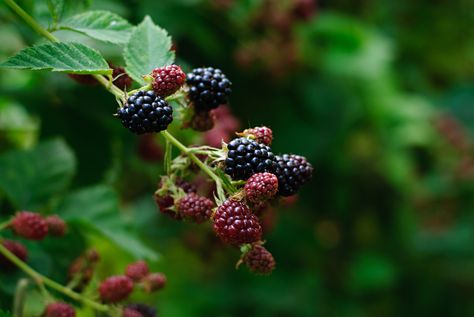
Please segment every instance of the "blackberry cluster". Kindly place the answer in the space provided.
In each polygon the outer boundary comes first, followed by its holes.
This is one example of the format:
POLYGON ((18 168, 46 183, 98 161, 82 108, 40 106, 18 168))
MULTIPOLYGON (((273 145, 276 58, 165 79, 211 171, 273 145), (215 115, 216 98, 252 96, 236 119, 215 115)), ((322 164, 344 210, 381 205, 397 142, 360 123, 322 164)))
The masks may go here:
POLYGON ((281 156, 276 156, 276 160, 278 164, 275 174, 277 175, 278 179, 279 189, 278 194, 282 196, 290 196, 295 194, 300 188, 304 184, 311 179, 313 171, 312 165, 302 156, 290 154, 285 154, 281 156))
POLYGON ((122 125, 134 133, 139 134, 165 131, 173 119, 173 110, 166 101, 152 91, 140 91, 128 98, 127 102, 124 107, 118 109, 117 116, 121 119, 122 125))
POLYGON ((270 147, 244 137, 243 137, 232 140, 227 146, 228 150, 227 157, 225 161, 225 172, 235 180, 245 180, 256 173, 261 173, 265 172, 274 173, 277 167, 276 159, 270 148, 270 147))
POLYGON ((17 213, 12 221, 11 226, 15 234, 24 238, 31 240, 41 240, 47 236, 48 232, 48 225, 46 221, 42 216, 37 213, 30 212, 26 211, 22 211, 17 213))
POLYGON ((214 222, 213 227, 217 235, 225 242, 237 246, 246 243, 252 243, 260 240, 262 235, 262 228, 257 217, 253 214, 251 212, 248 206, 239 201, 228 199, 220 206, 218 208, 213 217, 214 222))
POLYGON ((220 69, 209 67, 205 68, 197 68, 187 75, 187 83, 189 87, 189 97, 194 103, 196 111, 208 111, 228 102, 228 97, 231 92, 231 83, 220 69))

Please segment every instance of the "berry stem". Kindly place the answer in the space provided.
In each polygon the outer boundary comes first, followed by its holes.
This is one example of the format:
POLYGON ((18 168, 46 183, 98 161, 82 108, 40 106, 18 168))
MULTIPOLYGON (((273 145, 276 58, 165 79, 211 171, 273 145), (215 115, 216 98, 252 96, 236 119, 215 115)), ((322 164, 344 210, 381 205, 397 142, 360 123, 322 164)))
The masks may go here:
POLYGON ((0 231, 5 229, 9 227, 11 223, 11 219, 2 223, 0 223, 0 231))
POLYGON ((217 188, 217 195, 220 200, 225 200, 225 194, 223 190, 223 186, 229 193, 231 190, 225 186, 219 177, 205 164, 194 154, 193 154, 191 149, 190 149, 184 145, 168 132, 169 131, 163 130, 165 131, 160 132, 164 138, 168 140, 182 152, 186 155, 199 167, 210 177, 213 179, 216 184, 217 188))
POLYGON ((26 291, 29 283, 28 279, 24 278, 23 278, 18 281, 15 292, 13 308, 14 316, 21 317, 23 317, 23 314, 24 304, 26 296, 26 291))
POLYGON ((13 263, 19 268, 33 279, 37 283, 41 283, 75 300, 83 303, 93 308, 98 311, 106 312, 109 311, 109 307, 105 305, 98 303, 75 292, 39 273, 22 261, 1 244, 0 245, 0 253, 13 263))
MULTIPOLYGON (((60 42, 60 40, 48 31, 42 26, 32 17, 25 11, 13 0, 5 0, 5 3, 19 16, 23 19, 26 24, 39 34, 47 39, 52 42, 60 42)), ((95 74, 91 74, 94 78, 112 94, 122 101, 124 100, 125 96, 124 92, 114 85, 111 81, 107 80, 104 76, 95 74)))

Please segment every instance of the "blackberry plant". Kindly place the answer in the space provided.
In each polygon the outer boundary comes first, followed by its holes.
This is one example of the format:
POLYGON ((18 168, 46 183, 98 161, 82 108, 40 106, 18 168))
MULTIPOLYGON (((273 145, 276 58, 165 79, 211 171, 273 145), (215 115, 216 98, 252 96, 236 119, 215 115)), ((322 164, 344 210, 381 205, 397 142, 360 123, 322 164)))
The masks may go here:
MULTIPOLYGON (((76 80, 89 83, 93 80, 113 95, 118 106, 115 116, 127 130, 136 134, 159 133, 165 141, 164 166, 166 175, 162 175, 154 196, 160 211, 178 220, 200 223, 211 222, 216 235, 225 243, 242 250, 242 259, 254 273, 268 274, 274 269, 275 262, 270 252, 263 247, 261 208, 262 204, 277 203, 280 196, 292 195, 311 178, 312 166, 305 158, 295 155, 275 156, 270 146, 274 133, 267 127, 251 128, 237 134, 236 138, 218 147, 205 146, 186 146, 170 132, 182 127, 203 131, 212 128, 216 108, 229 102, 232 83, 220 69, 209 67, 194 68, 186 76, 180 66, 173 64, 175 55, 171 48, 171 38, 147 16, 136 28, 122 18, 109 12, 91 11, 58 22, 58 8, 51 2, 52 23, 48 30, 43 27, 13 0, 5 0, 6 4, 28 25, 48 41, 24 49, 0 64, 2 68, 45 70, 66 73, 76 80), (94 39, 123 46, 125 66, 116 66, 106 61, 98 51, 81 43, 60 41, 54 34, 59 28, 84 34, 94 39), (197 184, 196 178, 199 173, 206 175, 210 182, 197 184)), ((48 316, 75 316, 75 305, 82 304, 98 312, 112 316, 155 316, 154 311, 143 304, 123 304, 138 287, 148 294, 161 289, 166 285, 166 278, 162 273, 150 272, 147 262, 141 261, 130 264, 123 273, 109 277, 96 285, 91 283, 99 257, 96 252, 89 251, 75 260, 69 268, 69 284, 64 286, 41 274, 27 264, 27 249, 18 242, 0 237, 0 264, 2 269, 19 268, 34 282, 48 300, 55 297, 47 290, 53 290, 72 302, 51 301, 43 313, 48 316)), ((0 230, 11 230, 14 235, 37 242, 49 236, 59 239, 68 234, 68 227, 60 216, 45 217, 37 212, 20 211, 0 225, 0 230)))

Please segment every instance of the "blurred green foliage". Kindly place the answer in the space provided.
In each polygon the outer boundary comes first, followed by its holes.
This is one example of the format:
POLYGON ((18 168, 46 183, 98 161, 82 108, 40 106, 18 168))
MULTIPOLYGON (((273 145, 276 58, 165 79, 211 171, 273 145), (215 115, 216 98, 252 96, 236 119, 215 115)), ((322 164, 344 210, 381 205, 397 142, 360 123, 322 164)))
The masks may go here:
MULTIPOLYGON (((277 260, 277 270, 269 277, 257 277, 233 266, 238 252, 222 246, 213 236, 209 227, 175 222, 158 213, 152 198, 161 170, 161 163, 144 161, 138 150, 139 140, 121 127, 111 115, 116 105, 109 95, 98 87, 83 87, 61 74, 0 71, 0 219, 5 219, 18 208, 63 215, 71 224, 71 232, 65 239, 26 244, 30 252, 30 264, 43 273, 65 283, 69 263, 89 246, 98 249, 102 258, 96 280, 121 272, 131 259, 145 258, 168 276, 169 286, 153 298, 139 293, 134 300, 150 303, 165 317, 184 316, 474 316, 474 162, 471 136, 474 126, 474 2, 467 0, 439 1, 320 1, 309 16, 295 14, 296 0, 97 0, 76 2, 78 6, 110 10, 137 23, 147 14, 174 37, 178 63, 189 69, 194 66, 210 65, 222 68, 233 82, 231 108, 245 127, 266 124, 274 130, 274 151, 305 154, 317 169, 312 182, 304 189, 295 205, 277 210, 274 228, 267 235, 267 245, 277 260)), ((36 39, 35 34, 22 25, 4 5, 0 5, 0 56, 2 60, 36 39)), ((15 283, 22 274, 0 274, 0 308, 10 310, 15 283)), ((38 18, 47 16, 46 1, 22 1, 23 5, 38 18)), ((119 48, 107 47, 106 56, 120 66, 119 48)), ((103 50, 101 44, 75 34, 75 38, 103 50)), ((91 316, 85 308, 79 316, 91 316)), ((194 141, 186 132, 182 136, 194 141)))

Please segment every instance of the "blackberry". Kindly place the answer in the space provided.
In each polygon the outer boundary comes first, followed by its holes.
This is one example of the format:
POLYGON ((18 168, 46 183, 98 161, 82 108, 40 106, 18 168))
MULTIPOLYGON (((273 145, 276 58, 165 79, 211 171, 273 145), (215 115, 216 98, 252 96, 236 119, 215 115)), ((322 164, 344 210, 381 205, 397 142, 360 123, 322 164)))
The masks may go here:
POLYGON ((273 174, 269 173, 258 173, 251 176, 246 183, 244 189, 247 200, 253 203, 258 203, 262 201, 268 200, 274 197, 278 190, 278 181, 277 177, 273 174))
POLYGON ((125 274, 127 276, 133 280, 138 281, 142 280, 145 276, 147 276, 149 272, 149 268, 146 262, 142 260, 137 262, 130 264, 126 267, 125 274))
POLYGON ((114 78, 113 83, 114 85, 123 90, 125 90, 127 87, 131 87, 132 83, 132 78, 128 75, 123 67, 113 65, 112 63, 109 63, 109 66, 113 69, 112 78, 114 78))
POLYGON ((75 317, 76 315, 75 311, 73 307, 65 303, 59 302, 53 302, 55 303, 51 303, 47 306, 43 315, 45 317, 75 317))
POLYGON ((250 271, 257 274, 266 275, 270 274, 275 267, 275 261, 271 253, 267 249, 260 245, 254 245, 251 250, 244 255, 242 260, 246 264, 250 271))
POLYGON ((161 289, 165 287, 167 280, 165 275, 161 273, 151 273, 144 278, 142 282, 143 283, 143 287, 146 292, 151 293, 161 289))
POLYGON ((195 112, 190 121, 189 125, 192 129, 196 131, 203 132, 211 130, 214 126, 215 120, 215 115, 210 111, 198 111, 200 112, 195 112))
POLYGON ((11 223, 11 227, 16 234, 24 238, 32 240, 41 240, 47 236, 48 232, 48 225, 45 220, 40 214, 26 211, 22 211, 17 213, 11 223))
POLYGON ((176 65, 163 66, 165 67, 156 68, 152 71, 151 75, 153 78, 152 87, 156 94, 160 96, 165 97, 174 93, 185 83, 186 78, 186 74, 182 71, 180 67, 176 65))
MULTIPOLYGON (((10 240, 4 240, 0 242, 2 245, 4 247, 12 253, 17 257, 24 262, 27 260, 27 254, 28 256, 27 250, 21 243, 10 240)), ((0 255, 0 268, 3 269, 13 269, 15 266, 11 261, 1 254, 0 255)))
POLYGON ((271 151, 270 147, 244 137, 243 137, 232 140, 227 146, 228 150, 227 157, 225 161, 225 172, 235 180, 246 180, 255 173, 261 173, 265 172, 274 173, 277 167, 275 156, 271 151))
POLYGON ((208 197, 200 196, 194 193, 190 193, 185 196, 177 202, 177 208, 179 213, 185 218, 191 219, 197 223, 201 223, 210 218, 212 211, 213 203, 208 197))
POLYGON ((242 133, 238 133, 238 135, 245 136, 247 137, 252 136, 255 140, 256 142, 265 144, 266 145, 271 145, 273 138, 273 134, 271 129, 267 127, 263 126, 261 127, 256 127, 244 130, 242 133))
POLYGON ((65 235, 67 231, 67 226, 65 222, 59 216, 55 215, 52 215, 45 218, 46 222, 48 226, 49 233, 53 236, 60 237, 65 235))
POLYGON ((124 107, 118 109, 117 116, 121 119, 122 125, 134 133, 140 134, 164 131, 173 120, 173 110, 166 101, 152 91, 140 91, 129 97, 124 107))
POLYGON ((138 303, 131 303, 133 304, 128 304, 126 307, 126 309, 130 309, 138 312, 144 317, 156 317, 156 310, 152 307, 144 304, 138 303))
POLYGON ((110 303, 115 303, 121 301, 125 299, 132 293, 133 289, 133 280, 126 276, 113 276, 108 278, 101 283, 99 287, 99 291, 100 297, 103 302, 110 303))
POLYGON ((209 67, 205 68, 197 68, 187 75, 187 83, 189 87, 189 97, 194 104, 196 111, 208 111, 228 102, 228 97, 231 92, 231 83, 220 69, 209 67))
POLYGON ((290 196, 295 194, 299 190, 302 185, 311 179, 313 171, 312 165, 307 161, 305 157, 297 155, 285 154, 281 156, 276 156, 278 166, 275 173, 278 177, 279 189, 278 194, 281 196, 290 196))
MULTIPOLYGON (((174 206, 175 202, 173 198, 170 193, 166 193, 161 195, 155 192, 154 199, 158 207, 160 212, 167 215, 176 220, 181 220, 182 218, 181 214, 178 213, 171 209, 174 206)), ((179 187, 187 194, 192 193, 196 193, 197 189, 195 185, 180 178, 178 178, 174 184, 179 187)), ((163 185, 161 180, 158 188, 162 188, 163 185)))
POLYGON ((228 199, 220 206, 218 208, 213 217, 214 222, 213 227, 217 235, 225 242, 237 246, 246 243, 251 243, 261 240, 262 229, 258 219, 254 214, 252 214, 248 206, 239 201, 228 199))

